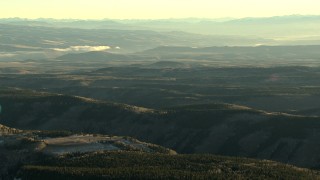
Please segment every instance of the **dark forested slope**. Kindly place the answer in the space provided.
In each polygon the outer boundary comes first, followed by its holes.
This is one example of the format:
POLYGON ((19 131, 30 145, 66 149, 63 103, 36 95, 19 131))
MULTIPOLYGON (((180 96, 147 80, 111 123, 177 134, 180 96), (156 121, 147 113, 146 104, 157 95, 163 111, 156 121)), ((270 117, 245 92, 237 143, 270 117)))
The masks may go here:
POLYGON ((160 110, 155 110, 132 106, 78 97, 13 89, 3 89, 0 98, 3 109, 1 117, 4 124, 15 128, 53 130, 60 129, 96 133, 100 133, 132 136, 145 141, 162 145, 184 153, 212 153, 235 156, 241 156, 270 159, 306 167, 319 167, 318 156, 317 152, 320 126, 319 118, 262 111, 230 104, 212 104, 184 106, 160 110))

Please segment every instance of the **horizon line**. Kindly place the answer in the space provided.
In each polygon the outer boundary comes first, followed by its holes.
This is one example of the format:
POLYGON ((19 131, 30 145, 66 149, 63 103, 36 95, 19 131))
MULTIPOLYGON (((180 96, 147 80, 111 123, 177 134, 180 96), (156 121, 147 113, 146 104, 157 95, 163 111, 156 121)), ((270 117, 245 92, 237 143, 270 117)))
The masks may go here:
POLYGON ((206 17, 192 17, 176 18, 170 17, 172 18, 152 18, 148 19, 140 18, 130 18, 132 19, 126 18, 87 18, 89 19, 83 18, 62 18, 42 17, 35 18, 15 17, 0 17, 1 20, 5 19, 9 20, 10 19, 32 20, 42 20, 40 19, 47 20, 81 20, 94 21, 113 20, 135 20, 139 21, 139 20, 143 21, 154 20, 177 20, 194 19, 198 19, 217 20, 221 20, 226 19, 228 22, 228 18, 229 20, 246 19, 256 18, 259 19, 269 18, 280 17, 291 17, 295 16, 299 17, 316 16, 320 16, 320 14, 287 14, 289 15, 285 15, 265 16, 256 16, 236 17, 218 17, 214 18, 206 17))

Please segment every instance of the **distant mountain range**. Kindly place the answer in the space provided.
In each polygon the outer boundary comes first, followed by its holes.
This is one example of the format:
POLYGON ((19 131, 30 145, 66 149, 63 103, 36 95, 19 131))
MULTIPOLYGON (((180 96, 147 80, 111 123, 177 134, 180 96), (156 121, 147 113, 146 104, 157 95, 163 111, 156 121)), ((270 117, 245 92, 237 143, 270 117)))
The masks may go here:
POLYGON ((89 47, 102 46, 109 47, 108 51, 124 53, 141 51, 162 46, 177 46, 198 47, 221 46, 247 46, 270 45, 316 45, 320 44, 320 16, 303 16, 294 15, 265 18, 254 18, 232 19, 219 20, 205 19, 174 19, 152 20, 69 20, 43 19, 21 19, 17 18, 5 19, 0 19, 0 60, 5 59, 17 60, 26 57, 36 59, 41 59, 55 57, 65 54, 73 47, 89 47))
MULTIPOLYGON (((172 31, 168 32, 159 32, 151 30, 140 30, 118 29, 108 28, 110 29, 90 29, 68 28, 64 27, 32 26, 12 24, 1 24, 0 31, 1 35, 0 38, 0 52, 14 52, 18 51, 41 52, 44 57, 47 56, 51 57, 51 53, 67 53, 71 50, 75 50, 75 47, 89 47, 87 48, 100 46, 105 47, 109 47, 108 51, 115 52, 135 52, 157 47, 160 46, 185 46, 196 47, 237 45, 240 46, 252 46, 256 44, 269 44, 274 42, 273 40, 254 37, 226 36, 212 36, 195 34, 183 32, 172 31)), ((25 56, 29 55, 32 53, 25 53, 25 56)))
POLYGON ((320 15, 289 15, 286 16, 250 18, 232 19, 234 18, 212 19, 191 18, 179 19, 171 19, 149 20, 118 20, 114 19, 96 20, 90 20, 68 19, 61 20, 53 19, 22 19, 18 18, 0 19, 0 23, 20 25, 38 26, 59 27, 79 28, 86 29, 104 29, 139 30, 170 31, 182 31, 199 34, 222 35, 251 36, 267 38, 275 38, 284 37, 294 39, 303 38, 307 36, 319 36, 320 20, 320 15))

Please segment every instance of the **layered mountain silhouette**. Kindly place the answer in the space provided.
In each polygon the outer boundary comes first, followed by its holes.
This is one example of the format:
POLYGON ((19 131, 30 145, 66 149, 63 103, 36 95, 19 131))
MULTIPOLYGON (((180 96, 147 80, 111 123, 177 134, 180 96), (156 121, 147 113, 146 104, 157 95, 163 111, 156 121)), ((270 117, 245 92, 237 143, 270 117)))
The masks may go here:
POLYGON ((317 154, 318 143, 319 117, 313 115, 312 117, 273 112, 268 112, 231 104, 212 104, 184 106, 158 110, 139 107, 79 97, 23 90, 8 89, 2 91, 0 98, 3 107, 2 122, 14 128, 49 130, 67 130, 91 133, 99 133, 130 136, 177 150, 180 153, 211 153, 234 156, 241 156, 275 160, 305 167, 318 167, 317 154))

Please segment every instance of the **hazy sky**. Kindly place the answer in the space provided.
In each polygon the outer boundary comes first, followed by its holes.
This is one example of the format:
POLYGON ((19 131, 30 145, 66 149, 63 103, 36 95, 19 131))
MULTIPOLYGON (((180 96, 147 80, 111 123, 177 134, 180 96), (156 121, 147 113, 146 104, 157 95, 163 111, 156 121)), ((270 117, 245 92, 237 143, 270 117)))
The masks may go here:
POLYGON ((185 18, 189 17, 210 18, 233 17, 237 18, 244 17, 260 17, 286 15, 297 14, 320 14, 320 0, 54 0, 50 1, 44 0, 0 0, 0 18, 16 17, 31 18, 58 18, 99 19, 107 18, 116 19, 150 19, 173 18, 185 18))

